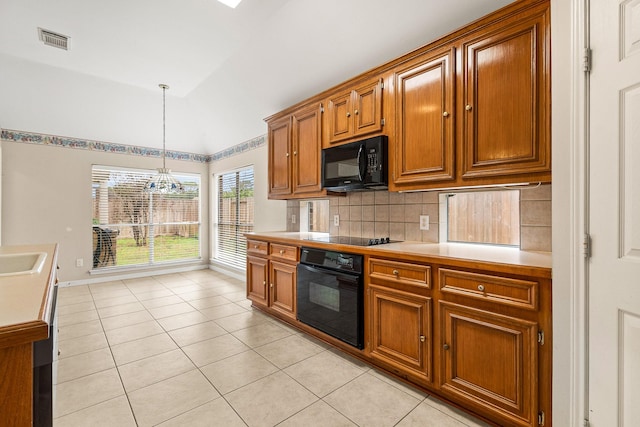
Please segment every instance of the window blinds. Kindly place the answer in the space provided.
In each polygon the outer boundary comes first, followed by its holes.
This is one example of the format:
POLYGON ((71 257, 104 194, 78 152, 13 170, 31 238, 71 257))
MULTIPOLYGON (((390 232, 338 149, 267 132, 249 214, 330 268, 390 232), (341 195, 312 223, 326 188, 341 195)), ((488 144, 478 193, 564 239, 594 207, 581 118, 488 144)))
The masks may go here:
POLYGON ((173 174, 185 186, 185 192, 178 194, 151 194, 143 191, 144 184, 156 171, 116 168, 105 166, 92 166, 93 240, 93 269, 101 268, 146 265, 200 259, 200 176, 193 174, 173 174))
POLYGON ((253 167, 241 170, 222 174, 217 176, 218 204, 216 243, 216 257, 219 262, 238 268, 244 269, 246 264, 246 240, 242 234, 253 231, 254 215, 254 180, 253 167))

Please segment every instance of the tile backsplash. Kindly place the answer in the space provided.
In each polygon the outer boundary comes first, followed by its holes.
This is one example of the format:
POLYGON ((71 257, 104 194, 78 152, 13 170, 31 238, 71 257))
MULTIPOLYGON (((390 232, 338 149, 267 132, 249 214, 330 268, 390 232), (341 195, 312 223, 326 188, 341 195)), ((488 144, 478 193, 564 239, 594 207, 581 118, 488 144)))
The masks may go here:
MULTIPOLYGON (((440 218, 439 192, 425 192, 403 193, 379 191, 349 193, 345 196, 329 196, 329 234, 369 238, 378 237, 389 237, 393 240, 409 240, 436 243, 440 241, 440 218), (429 215, 429 230, 420 230, 420 215, 429 215), (339 226, 335 226, 333 222, 334 215, 339 215, 339 226)), ((551 252, 551 185, 542 185, 537 187, 521 188, 520 195, 521 250, 551 252)), ((287 231, 299 231, 299 220, 292 224, 291 217, 299 213, 300 200, 288 201, 287 218, 287 231)), ((443 235, 442 240, 447 238, 443 235)))

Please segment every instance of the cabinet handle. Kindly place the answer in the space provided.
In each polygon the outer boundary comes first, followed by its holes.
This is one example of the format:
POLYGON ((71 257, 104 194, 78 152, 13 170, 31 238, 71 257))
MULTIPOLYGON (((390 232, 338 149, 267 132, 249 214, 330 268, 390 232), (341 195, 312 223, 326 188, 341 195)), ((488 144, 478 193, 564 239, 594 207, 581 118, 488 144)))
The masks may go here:
POLYGON ((258 245, 254 245, 254 249, 257 249, 258 247, 258 245))
POLYGON ((472 106, 468 104, 467 104, 465 108, 466 111, 470 111, 472 110, 472 106))
POLYGON ((482 292, 486 289, 485 288, 482 284, 478 284, 477 289, 482 292))
POLYGON ((443 111, 443 116, 446 117, 450 116, 449 115, 449 113, 445 111, 444 113, 443 111))
POLYGON ((287 157, 289 157, 289 153, 287 151, 286 156, 287 157))
POLYGON ((443 346, 444 351, 445 350, 449 350, 450 347, 448 343, 447 345, 446 342, 443 346))
POLYGON ((359 113, 359 112, 357 109, 354 111, 355 115, 358 115, 359 113))
POLYGON ((263 285, 266 285, 266 281, 267 280, 263 281, 263 285))
POLYGON ((348 111, 346 114, 346 117, 350 117, 351 115, 350 111, 349 113, 348 111))
POLYGON ((294 153, 294 156, 297 156, 297 151, 294 151, 293 155, 294 153))
POLYGON ((270 288, 273 288, 273 283, 270 283, 270 288))
POLYGON ((423 335, 420 336, 420 341, 423 342, 425 342, 425 336, 423 335))
POLYGON ((396 276, 399 276, 399 271, 395 269, 391 272, 396 276))
POLYGON ((281 256, 282 255, 284 254, 284 250, 280 250, 279 252, 281 256))

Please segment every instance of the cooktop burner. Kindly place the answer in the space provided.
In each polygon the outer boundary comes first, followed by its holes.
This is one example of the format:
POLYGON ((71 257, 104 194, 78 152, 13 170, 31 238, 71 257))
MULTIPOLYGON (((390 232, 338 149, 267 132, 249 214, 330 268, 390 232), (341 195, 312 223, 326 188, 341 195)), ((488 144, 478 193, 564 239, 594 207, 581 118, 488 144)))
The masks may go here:
POLYGON ((326 237, 320 237, 307 239, 313 241, 319 241, 323 242, 341 244, 357 246, 370 246, 391 243, 395 243, 399 241, 391 241, 389 237, 375 238, 364 238, 344 236, 330 236, 326 237))

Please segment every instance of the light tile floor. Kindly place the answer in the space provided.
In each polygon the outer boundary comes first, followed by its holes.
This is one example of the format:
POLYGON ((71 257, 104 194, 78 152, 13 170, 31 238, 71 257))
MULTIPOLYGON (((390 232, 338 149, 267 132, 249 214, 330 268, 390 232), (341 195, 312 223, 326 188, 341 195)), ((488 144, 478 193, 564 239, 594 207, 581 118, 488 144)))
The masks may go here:
POLYGON ((388 426, 436 426, 440 427, 487 426, 468 415, 393 379, 359 361, 251 308, 245 297, 244 283, 210 270, 195 271, 89 285, 60 288, 58 301, 59 345, 60 354, 54 364, 54 426, 388 426))

